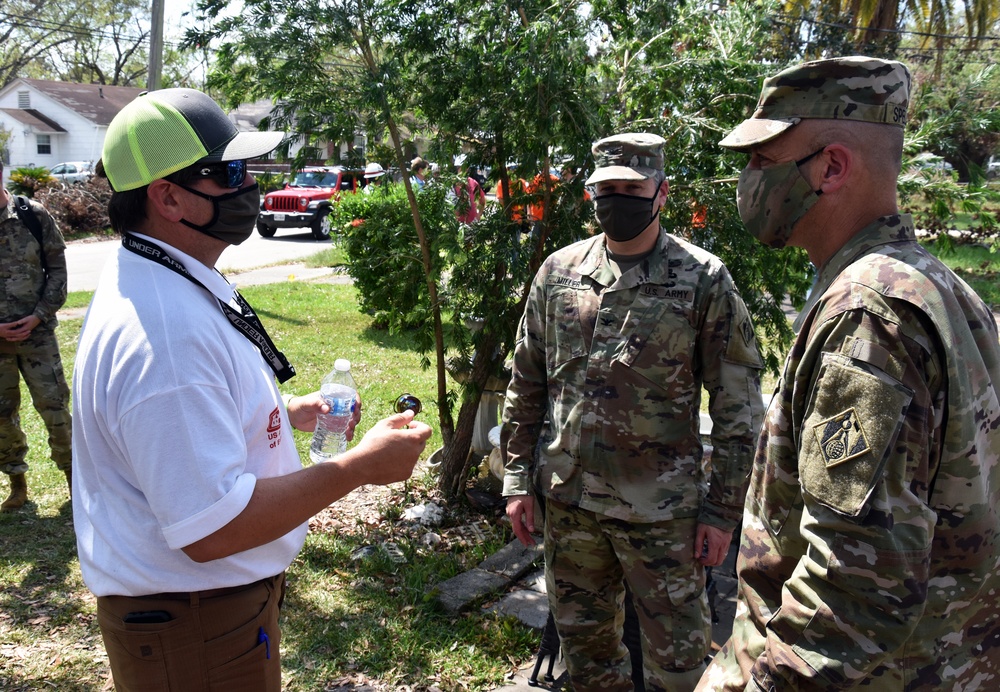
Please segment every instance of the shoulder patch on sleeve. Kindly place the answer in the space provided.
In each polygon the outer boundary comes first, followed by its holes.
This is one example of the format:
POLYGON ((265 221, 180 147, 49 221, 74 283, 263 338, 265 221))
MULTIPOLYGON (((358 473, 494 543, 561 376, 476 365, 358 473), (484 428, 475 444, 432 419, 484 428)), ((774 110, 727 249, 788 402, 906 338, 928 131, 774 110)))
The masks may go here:
POLYGON ((905 412, 912 398, 912 392, 890 375, 863 362, 849 359, 842 355, 826 354, 811 395, 811 399, 803 426, 799 452, 799 471, 803 491, 823 505, 845 516, 859 517, 865 514, 869 499, 881 479, 885 463, 902 423, 905 412))
POLYGON ((724 358, 729 362, 759 369, 763 368, 763 363, 760 354, 751 317, 741 297, 732 290, 728 295, 729 306, 731 317, 728 339, 724 358))

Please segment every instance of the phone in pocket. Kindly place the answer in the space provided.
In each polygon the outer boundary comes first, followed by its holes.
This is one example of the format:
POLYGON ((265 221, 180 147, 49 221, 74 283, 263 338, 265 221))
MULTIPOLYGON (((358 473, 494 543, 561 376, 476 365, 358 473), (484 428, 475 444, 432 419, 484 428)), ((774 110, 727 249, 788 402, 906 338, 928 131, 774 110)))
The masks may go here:
POLYGON ((123 623, 134 624, 153 624, 169 622, 173 619, 172 615, 166 611, 160 610, 152 611, 140 611, 127 613, 122 619, 123 623))

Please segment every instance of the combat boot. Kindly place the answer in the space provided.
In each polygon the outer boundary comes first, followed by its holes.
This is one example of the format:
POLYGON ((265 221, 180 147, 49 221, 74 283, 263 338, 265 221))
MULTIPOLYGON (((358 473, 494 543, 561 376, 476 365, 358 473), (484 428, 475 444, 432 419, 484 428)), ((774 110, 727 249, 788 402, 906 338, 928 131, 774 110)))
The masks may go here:
POLYGON ((10 480, 11 492, 9 497, 0 506, 0 512, 11 512, 22 507, 25 503, 27 499, 27 489, 26 478, 24 473, 9 475, 10 480))

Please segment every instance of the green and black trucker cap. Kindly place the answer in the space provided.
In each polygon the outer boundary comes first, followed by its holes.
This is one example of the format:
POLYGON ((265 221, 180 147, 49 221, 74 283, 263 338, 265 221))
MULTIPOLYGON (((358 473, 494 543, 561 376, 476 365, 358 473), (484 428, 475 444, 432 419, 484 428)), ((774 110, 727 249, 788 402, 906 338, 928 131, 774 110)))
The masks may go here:
POLYGON ((196 89, 172 88, 143 93, 123 108, 110 123, 102 151, 102 164, 112 189, 121 192, 139 188, 200 161, 219 162, 259 157, 273 150, 285 136, 283 132, 241 132, 212 98, 196 89))

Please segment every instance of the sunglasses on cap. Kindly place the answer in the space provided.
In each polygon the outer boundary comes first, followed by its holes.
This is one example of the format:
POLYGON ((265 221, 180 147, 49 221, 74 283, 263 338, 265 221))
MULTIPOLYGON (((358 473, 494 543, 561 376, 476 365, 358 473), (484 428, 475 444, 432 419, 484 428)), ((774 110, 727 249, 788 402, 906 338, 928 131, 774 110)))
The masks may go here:
POLYGON ((188 175, 193 178, 208 178, 225 188, 241 188, 246 177, 247 169, 247 162, 243 159, 224 162, 196 164, 189 169, 188 175))

